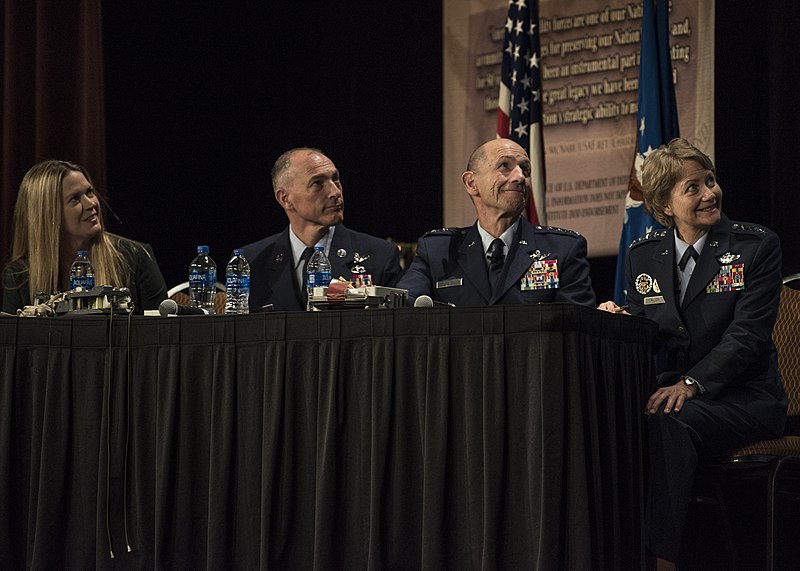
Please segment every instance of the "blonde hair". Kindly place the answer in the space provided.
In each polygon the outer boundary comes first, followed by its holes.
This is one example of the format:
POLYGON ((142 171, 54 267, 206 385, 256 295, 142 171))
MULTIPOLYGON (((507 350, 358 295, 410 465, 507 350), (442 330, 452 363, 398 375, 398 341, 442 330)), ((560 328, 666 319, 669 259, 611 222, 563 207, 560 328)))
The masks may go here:
POLYGON ((665 210, 669 203, 672 190, 681 179, 683 175, 683 166, 685 161, 690 160, 695 161, 716 175, 714 165, 710 158, 686 140, 681 138, 675 138, 668 143, 660 147, 647 156, 642 166, 642 191, 646 207, 651 211, 658 222, 666 227, 674 227, 674 221, 672 216, 666 214, 665 210))
MULTIPOLYGON (((83 167, 66 161, 46 160, 35 165, 25 174, 20 185, 13 216, 13 233, 10 266, 15 266, 15 273, 28 274, 29 291, 32 297, 38 292, 49 294, 59 291, 59 261, 61 226, 63 205, 62 188, 63 179, 71 172, 81 172, 92 185, 91 177, 83 167), (19 260, 23 264, 13 264, 19 260)), ((127 287, 129 269, 117 247, 118 237, 104 231, 103 201, 99 198, 101 205, 97 214, 101 229, 91 240, 89 254, 95 274, 95 284, 127 287)))

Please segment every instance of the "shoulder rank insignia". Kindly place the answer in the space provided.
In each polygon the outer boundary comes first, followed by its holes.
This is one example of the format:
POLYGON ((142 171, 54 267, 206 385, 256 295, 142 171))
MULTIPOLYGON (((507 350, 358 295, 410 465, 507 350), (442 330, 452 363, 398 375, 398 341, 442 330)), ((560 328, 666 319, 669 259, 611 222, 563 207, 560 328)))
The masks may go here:
POLYGON ((559 233, 574 236, 580 236, 579 232, 572 230, 558 227, 546 226, 538 225, 534 227, 536 231, 545 232, 559 233))
POLYGON ((730 252, 726 252, 726 253, 721 255, 716 258, 720 264, 729 264, 734 261, 739 259, 741 256, 738 254, 734 254, 730 252))
POLYGON ((654 240, 659 240, 665 237, 667 232, 666 228, 661 230, 658 230, 649 232, 642 236, 636 239, 630 244, 629 249, 639 244, 654 240))
POLYGON ((735 222, 731 224, 731 230, 740 232, 760 234, 765 234, 766 230, 765 228, 756 224, 751 224, 735 222))
POLYGON ((467 228, 449 227, 444 228, 434 229, 429 231, 424 234, 424 237, 431 236, 446 236, 465 235, 467 228))

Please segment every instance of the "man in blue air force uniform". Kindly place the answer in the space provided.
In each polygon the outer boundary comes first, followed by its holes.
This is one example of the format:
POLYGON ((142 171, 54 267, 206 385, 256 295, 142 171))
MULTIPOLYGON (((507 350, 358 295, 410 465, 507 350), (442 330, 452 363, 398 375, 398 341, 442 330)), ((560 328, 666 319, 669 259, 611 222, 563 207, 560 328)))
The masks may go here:
POLYGON ((331 274, 334 279, 340 276, 350 280, 354 274, 367 285, 393 286, 402 272, 397 248, 385 240, 352 230, 343 225, 343 193, 339 173, 332 161, 319 150, 310 148, 297 148, 286 152, 278 158, 272 170, 272 182, 276 200, 285 209, 290 225, 279 233, 244 247, 244 254, 251 266, 251 291, 249 301, 251 312, 271 303, 276 311, 306 310, 304 267, 315 245, 322 246, 332 266, 331 274))
POLYGON ((594 306, 595 299, 590 280, 586 240, 576 232, 557 228, 534 226, 521 216, 531 191, 531 163, 525 151, 516 143, 507 139, 492 139, 474 151, 461 180, 475 207, 478 219, 473 226, 466 228, 449 228, 428 232, 419 239, 415 259, 396 287, 409 290, 410 303, 420 296, 427 295, 435 301, 451 303, 457 306, 477 306, 550 302, 563 302, 594 306))

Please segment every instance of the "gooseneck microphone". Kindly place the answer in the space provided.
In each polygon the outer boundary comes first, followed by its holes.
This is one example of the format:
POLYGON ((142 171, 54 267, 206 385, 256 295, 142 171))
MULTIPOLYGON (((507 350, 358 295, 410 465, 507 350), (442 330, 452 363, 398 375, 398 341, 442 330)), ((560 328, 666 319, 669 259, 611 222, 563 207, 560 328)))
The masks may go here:
POLYGON ((427 295, 421 295, 417 297, 414 303, 414 307, 420 307, 427 308, 437 306, 456 307, 454 303, 436 301, 427 295))
POLYGON ((166 299, 159 304, 159 314, 164 317, 171 315, 200 315, 209 314, 205 309, 190 307, 177 304, 173 299, 166 299))

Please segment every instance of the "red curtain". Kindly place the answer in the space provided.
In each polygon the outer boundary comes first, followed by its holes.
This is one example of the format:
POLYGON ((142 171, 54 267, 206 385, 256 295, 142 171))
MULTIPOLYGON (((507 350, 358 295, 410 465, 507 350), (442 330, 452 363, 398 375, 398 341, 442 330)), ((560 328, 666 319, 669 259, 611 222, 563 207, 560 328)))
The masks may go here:
POLYGON ((86 166, 98 188, 105 189, 106 163, 101 0, 3 0, 0 24, 0 31, 3 51, 0 72, 2 87, 2 114, 0 118, 0 149, 2 186, 0 190, 0 263, 7 261, 10 250, 12 213, 20 181, 25 172, 38 161, 50 158, 74 161, 86 166))

